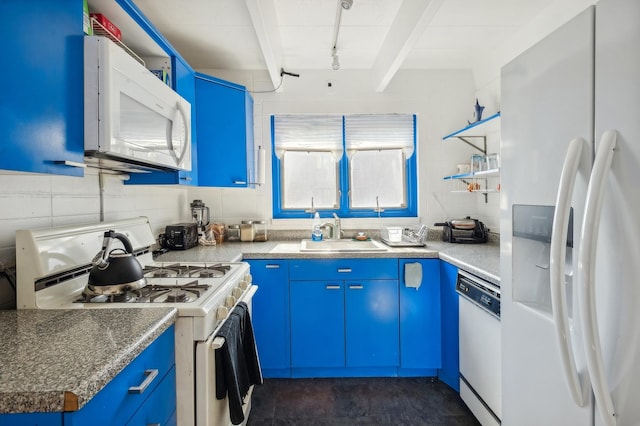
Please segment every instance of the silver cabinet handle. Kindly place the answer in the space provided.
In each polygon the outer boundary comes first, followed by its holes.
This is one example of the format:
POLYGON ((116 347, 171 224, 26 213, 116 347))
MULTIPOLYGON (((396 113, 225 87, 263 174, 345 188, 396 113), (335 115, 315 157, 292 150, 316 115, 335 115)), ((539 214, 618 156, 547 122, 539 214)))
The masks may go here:
POLYGON ((234 179, 233 184, 238 185, 245 185, 248 183, 245 181, 235 180, 234 179))
POLYGON ((154 380, 158 375, 158 369, 147 369, 144 373, 146 377, 142 383, 138 386, 129 387, 128 392, 132 394, 142 394, 146 389, 154 380))
POLYGON ((365 287, 362 285, 349 285, 349 289, 360 290, 358 289, 362 289, 365 287))
POLYGON ((179 178, 182 180, 189 181, 190 181, 194 180, 191 177, 183 176, 179 178))
POLYGON ((326 285, 326 287, 325 288, 329 290, 334 290, 339 289, 342 287, 338 285, 326 285))
POLYGON ((352 271, 352 269, 350 268, 338 268, 337 272, 340 273, 351 273, 352 271))
POLYGON ((279 269, 280 265, 278 264, 267 264, 266 267, 266 269, 279 269))

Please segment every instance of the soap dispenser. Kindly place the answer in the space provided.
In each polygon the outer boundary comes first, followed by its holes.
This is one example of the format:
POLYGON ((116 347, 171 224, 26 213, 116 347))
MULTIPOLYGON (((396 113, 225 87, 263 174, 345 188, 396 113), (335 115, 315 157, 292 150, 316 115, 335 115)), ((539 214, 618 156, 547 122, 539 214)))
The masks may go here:
POLYGON ((320 217, 318 212, 316 212, 314 216, 311 239, 314 241, 321 241, 323 238, 322 230, 321 228, 320 217))

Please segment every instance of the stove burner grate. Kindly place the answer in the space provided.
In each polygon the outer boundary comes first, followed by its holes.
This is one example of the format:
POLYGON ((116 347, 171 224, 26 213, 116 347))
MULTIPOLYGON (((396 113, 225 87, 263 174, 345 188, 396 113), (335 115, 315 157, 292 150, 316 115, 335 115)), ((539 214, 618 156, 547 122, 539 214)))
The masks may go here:
POLYGON ((196 265, 184 265, 177 263, 179 264, 174 264, 158 266, 144 266, 144 276, 148 278, 166 278, 183 277, 206 278, 219 278, 224 276, 231 269, 230 265, 217 264, 200 266, 196 265))
POLYGON ((211 286, 206 284, 200 284, 197 279, 184 284, 167 285, 151 283, 140 289, 113 295, 101 295, 95 294, 85 288, 81 297, 74 301, 76 303, 169 303, 183 303, 192 302, 199 298, 202 294, 208 290, 211 286))

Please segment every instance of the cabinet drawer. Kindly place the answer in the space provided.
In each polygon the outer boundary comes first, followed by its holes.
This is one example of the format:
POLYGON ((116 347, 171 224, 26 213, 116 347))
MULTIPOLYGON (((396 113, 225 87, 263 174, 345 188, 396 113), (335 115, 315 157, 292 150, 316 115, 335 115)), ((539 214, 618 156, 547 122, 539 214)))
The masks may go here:
MULTIPOLYGON (((89 424, 94 425, 103 425, 126 424, 133 415, 158 387, 160 383, 175 364, 174 349, 175 345, 174 326, 171 326, 138 356, 79 411, 64 413, 64 424, 68 426, 89 424), (130 393, 129 388, 149 384, 138 393, 130 393), (151 375, 145 374, 146 371, 152 371, 151 375)), ((169 401, 165 401, 163 404, 169 405, 169 401)), ((175 405, 175 395, 173 399, 175 405)))
POLYGON ((165 426, 175 425, 175 419, 170 420, 176 409, 176 376, 175 367, 173 367, 160 383, 156 389, 147 399, 126 426, 145 426, 155 424, 165 426))
POLYGON ((290 280, 341 280, 364 279, 398 279, 398 263, 397 259, 357 259, 347 258, 345 259, 334 259, 300 260, 290 261, 290 280))

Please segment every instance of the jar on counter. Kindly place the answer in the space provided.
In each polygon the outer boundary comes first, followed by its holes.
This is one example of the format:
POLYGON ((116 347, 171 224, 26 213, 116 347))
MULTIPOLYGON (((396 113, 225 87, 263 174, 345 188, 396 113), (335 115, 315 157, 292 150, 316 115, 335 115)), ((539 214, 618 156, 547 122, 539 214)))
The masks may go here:
POLYGON ((241 221, 240 230, 240 240, 243 242, 250 242, 254 240, 255 236, 255 230, 254 221, 251 220, 241 221))
POLYGON ((260 221, 254 221, 255 232, 254 241, 261 242, 267 241, 267 222, 263 220, 258 220, 260 221))
POLYGON ((234 242, 240 241, 241 239, 241 234, 240 225, 230 225, 228 226, 227 235, 227 241, 234 242))

